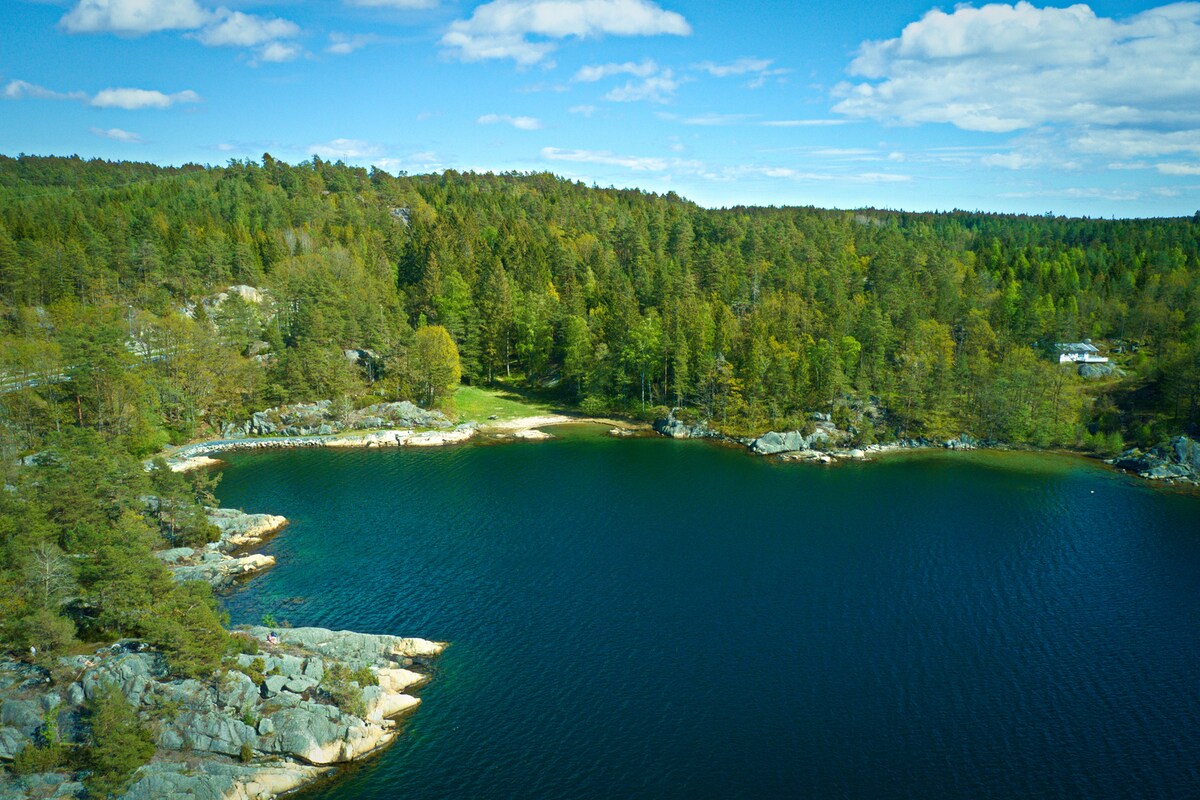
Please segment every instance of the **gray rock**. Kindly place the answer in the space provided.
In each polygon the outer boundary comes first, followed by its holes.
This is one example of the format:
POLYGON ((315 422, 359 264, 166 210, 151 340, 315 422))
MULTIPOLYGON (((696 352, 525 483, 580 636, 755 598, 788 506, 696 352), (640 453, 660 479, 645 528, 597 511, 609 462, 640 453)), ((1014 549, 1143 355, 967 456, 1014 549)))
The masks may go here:
POLYGON ((1181 435, 1173 438, 1170 442, 1170 447, 1177 463, 1187 466, 1194 470, 1200 470, 1200 442, 1195 441, 1186 436, 1181 435))
POLYGON ((0 709, 0 724, 14 728, 31 737, 43 723, 43 713, 37 701, 28 700, 6 699, 0 709))
POLYGON ((196 551, 191 548, 184 547, 180 547, 154 552, 156 557, 168 565, 172 565, 191 558, 195 555, 196 551))
POLYGON ((238 719, 233 719, 219 712, 195 712, 188 711, 179 714, 163 727, 177 731, 185 749, 234 756, 240 755, 243 744, 254 742, 257 735, 255 730, 238 719))
POLYGON ((243 709, 253 705, 260 699, 260 690, 258 685, 248 676, 241 672, 231 669, 222 680, 218 693, 218 702, 225 706, 237 709, 243 709))
POLYGON ((286 654, 270 656, 267 662, 269 669, 273 667, 277 669, 280 674, 287 677, 297 676, 303 674, 303 667, 304 663, 302 659, 292 655, 286 654))
POLYGON ((284 687, 287 691, 298 694, 302 694, 307 691, 317 686, 319 682, 303 675, 289 678, 284 687))
POLYGON ((257 727, 257 731, 260 736, 271 736, 275 731, 275 726, 273 721, 270 717, 264 716, 259 721, 257 727))
POLYGON ((306 660, 302 674, 320 682, 324 675, 324 662, 319 658, 313 657, 306 660))
POLYGON ((721 434, 708 428, 706 420, 693 425, 688 425, 675 418, 672 411, 665 419, 656 420, 653 424, 653 428, 661 434, 673 438, 687 439, 694 438, 718 438, 721 434))
POLYGON ((0 728, 0 760, 12 760, 31 740, 31 734, 27 734, 15 727, 5 726, 0 728))
POLYGON ((264 685, 267 697, 272 697, 280 693, 289 679, 285 676, 279 675, 271 675, 266 678, 264 685))
POLYGON ((754 452, 764 455, 810 450, 817 444, 830 442, 830 437, 825 430, 817 430, 807 436, 799 431, 779 432, 769 432, 752 441, 749 446, 754 452))
POLYGON ((132 784, 123 796, 123 800, 247 800, 264 800, 282 795, 316 779, 328 770, 317 767, 287 762, 267 764, 240 764, 223 761, 178 762, 174 761, 154 761, 139 770, 132 784))

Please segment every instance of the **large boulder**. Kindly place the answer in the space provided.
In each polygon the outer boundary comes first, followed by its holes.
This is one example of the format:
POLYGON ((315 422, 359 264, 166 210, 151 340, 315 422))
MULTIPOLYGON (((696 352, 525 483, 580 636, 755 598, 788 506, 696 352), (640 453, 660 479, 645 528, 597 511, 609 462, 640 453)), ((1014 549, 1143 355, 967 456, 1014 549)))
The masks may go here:
POLYGON ((717 432, 709 428, 706 421, 702 420, 695 424, 689 425, 676 418, 673 411, 665 418, 656 420, 653 424, 654 430, 665 436, 678 439, 701 438, 714 438, 720 436, 717 432))
MULTIPOLYGON (((415 657, 428 657, 437 655, 445 648, 446 644, 422 639, 360 633, 348 631, 332 631, 321 628, 303 627, 299 628, 284 628, 274 630, 281 644, 297 647, 344 663, 353 669, 361 666, 384 667, 394 667, 397 660, 415 657)), ((259 626, 250 629, 250 633, 257 638, 265 640, 269 629, 259 626)))
POLYGON ((769 455, 815 449, 816 444, 830 444, 831 438, 826 429, 820 428, 807 435, 798 431, 778 432, 772 431, 762 435, 750 443, 750 449, 761 455, 769 455))

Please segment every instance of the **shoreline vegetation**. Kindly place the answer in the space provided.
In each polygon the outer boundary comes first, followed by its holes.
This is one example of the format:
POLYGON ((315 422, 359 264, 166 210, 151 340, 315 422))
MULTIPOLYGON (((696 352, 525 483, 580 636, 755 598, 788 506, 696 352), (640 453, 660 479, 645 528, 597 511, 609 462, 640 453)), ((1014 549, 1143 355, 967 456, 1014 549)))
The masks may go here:
MULTIPOLYGON (((180 748, 201 753, 218 741, 211 781, 240 781, 246 767, 276 756, 277 729, 237 717, 220 685, 240 671, 275 712, 351 713, 372 681, 334 668, 305 690, 305 655, 298 674, 270 674, 238 660, 262 641, 230 630, 212 588, 270 566, 234 528, 278 530, 281 523, 213 511, 217 456, 226 449, 277 446, 441 446, 471 441, 538 440, 558 418, 603 422, 615 436, 645 433, 719 440, 771 458, 827 462, 914 447, 1011 446, 1084 451, 1158 482, 1196 481, 1200 461, 1200 218, 1101 220, 960 212, 920 214, 873 209, 755 208, 704 209, 677 196, 590 187, 543 173, 392 175, 319 159, 289 166, 265 153, 260 160, 178 168, 55 157, 0 157, 0 650, 7 654, 0 669, 0 794, 117 796, 180 748), (189 693, 213 701, 211 736, 182 744, 168 734, 189 693), (98 658, 97 648, 143 666, 108 676, 94 692, 77 692, 77 658, 98 658), (1104 352, 1104 366, 1060 364, 1055 345, 1076 342, 1104 352), (144 677, 158 688, 150 707, 132 701, 144 677)), ((273 777, 255 791, 270 796, 273 777)))

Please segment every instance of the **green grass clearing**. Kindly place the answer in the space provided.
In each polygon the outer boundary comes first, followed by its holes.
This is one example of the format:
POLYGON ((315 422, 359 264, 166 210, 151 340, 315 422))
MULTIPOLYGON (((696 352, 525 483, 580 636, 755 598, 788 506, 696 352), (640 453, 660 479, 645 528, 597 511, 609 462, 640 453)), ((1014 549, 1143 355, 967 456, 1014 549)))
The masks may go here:
POLYGON ((484 423, 494 414, 498 420, 509 420, 524 417, 555 413, 558 409, 550 403, 529 398, 502 387, 482 387, 463 385, 454 394, 452 404, 448 404, 447 414, 452 417, 457 416, 460 422, 474 421, 484 423))

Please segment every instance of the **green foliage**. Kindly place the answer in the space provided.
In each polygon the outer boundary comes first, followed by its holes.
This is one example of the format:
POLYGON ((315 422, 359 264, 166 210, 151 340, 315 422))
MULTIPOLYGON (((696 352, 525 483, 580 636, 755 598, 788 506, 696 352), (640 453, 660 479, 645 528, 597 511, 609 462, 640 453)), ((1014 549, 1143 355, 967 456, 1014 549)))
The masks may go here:
POLYGON ((154 755, 155 748, 151 734, 138 718, 137 713, 117 687, 103 684, 84 708, 89 729, 89 744, 87 758, 90 773, 85 776, 84 783, 90 797, 105 798, 119 795, 128 785, 134 773, 154 755))
POLYGON ((461 379, 461 364, 458 349, 448 330, 437 325, 418 328, 408 358, 408 385, 412 386, 416 397, 427 406, 451 395, 458 386, 461 379))
POLYGON ((361 717, 366 715, 366 707, 362 692, 363 684, 357 681, 363 677, 358 670, 351 672, 342 662, 335 662, 326 667, 322 683, 333 704, 346 713, 361 717))
POLYGON ((59 738, 56 710, 47 713, 44 723, 37 733, 33 742, 20 751, 14 758, 11 765, 13 772, 18 775, 27 775, 54 771, 66 765, 71 753, 68 748, 59 738))
POLYGON ((209 676, 219 668, 223 657, 234 645, 229 635, 222 626, 223 621, 209 585, 197 580, 173 585, 171 590, 156 603, 156 612, 146 634, 149 641, 161 649, 165 656, 171 673, 180 677, 197 678, 209 676))

